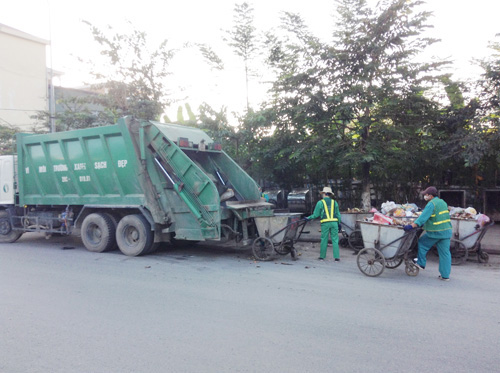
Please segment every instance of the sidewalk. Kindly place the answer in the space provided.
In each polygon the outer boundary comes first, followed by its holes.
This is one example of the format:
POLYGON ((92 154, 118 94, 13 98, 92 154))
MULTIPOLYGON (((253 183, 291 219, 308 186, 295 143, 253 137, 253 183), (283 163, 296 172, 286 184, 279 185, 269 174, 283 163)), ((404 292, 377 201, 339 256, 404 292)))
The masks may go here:
MULTIPOLYGON (((486 253, 500 255, 500 224, 495 224, 488 229, 484 237, 481 242, 481 247, 486 253)), ((319 242, 321 237, 320 228, 320 223, 318 219, 313 221, 309 221, 305 227, 303 232, 300 238, 300 241, 319 242)))

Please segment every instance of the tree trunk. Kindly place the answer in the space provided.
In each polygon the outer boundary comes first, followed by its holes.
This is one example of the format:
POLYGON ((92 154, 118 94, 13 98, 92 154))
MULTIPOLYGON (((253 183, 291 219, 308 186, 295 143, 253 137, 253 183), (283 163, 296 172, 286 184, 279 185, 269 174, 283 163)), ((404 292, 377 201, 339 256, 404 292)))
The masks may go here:
POLYGON ((362 165, 363 172, 362 179, 362 209, 368 211, 371 209, 371 197, 370 174, 370 163, 366 162, 362 165))
MULTIPOLYGON (((371 165, 369 161, 364 161, 362 164, 362 209, 368 211, 371 209, 371 192, 370 169, 371 165)), ((361 153, 366 155, 366 148, 368 140, 369 135, 370 115, 370 110, 368 106, 365 110, 364 120, 366 122, 361 135, 361 153)))

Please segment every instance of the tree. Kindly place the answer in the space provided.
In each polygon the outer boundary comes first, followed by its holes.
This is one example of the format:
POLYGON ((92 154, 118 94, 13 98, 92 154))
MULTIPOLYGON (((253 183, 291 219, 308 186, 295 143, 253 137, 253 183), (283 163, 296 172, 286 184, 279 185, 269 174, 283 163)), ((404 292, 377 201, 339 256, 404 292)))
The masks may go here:
MULTIPOLYGON (((491 56, 478 62, 484 71, 477 84, 478 97, 472 99, 462 111, 466 111, 465 119, 461 121, 459 127, 452 137, 455 145, 454 149, 461 151, 459 156, 464 162, 465 166, 473 169, 473 175, 471 179, 477 182, 481 177, 478 173, 488 173, 487 169, 492 170, 497 174, 500 163, 500 68, 500 42, 493 42, 489 44, 493 52, 491 56)), ((490 186, 495 186, 498 175, 490 174, 488 178, 490 186)))
MULTIPOLYGON (((110 25, 105 32, 87 21, 83 21, 89 27, 94 39, 101 47, 100 55, 104 57, 104 61, 86 61, 91 67, 91 74, 94 78, 94 82, 90 86, 89 95, 77 97, 64 97, 58 99, 58 104, 65 108, 56 114, 56 130, 65 130, 92 127, 116 123, 118 118, 129 115, 146 120, 160 120, 165 108, 172 103, 167 90, 167 79, 170 74, 168 67, 176 51, 167 48, 167 40, 162 41, 156 48, 150 50, 146 33, 136 30, 131 25, 129 33, 116 33, 110 25)), ((48 128, 49 112, 40 112, 37 116, 38 121, 48 128)))
MULTIPOLYGON (((478 188, 481 180, 490 186, 495 186, 499 161, 498 150, 500 146, 499 129, 500 112, 499 108, 500 70, 500 47, 497 42, 490 44, 494 52, 490 58, 478 61, 484 70, 480 79, 471 86, 452 81, 447 75, 442 78, 450 104, 442 109, 440 118, 433 127, 427 129, 428 134, 426 144, 432 144, 437 151, 435 159, 442 164, 441 169, 447 170, 447 176, 445 182, 474 187, 478 188), (473 92, 472 98, 466 101, 465 96, 469 96, 473 92)), ((433 168, 425 167, 430 174, 433 168)))
POLYGON ((16 129, 11 126, 1 125, 0 126, 0 155, 13 154, 15 153, 15 150, 14 146, 15 142, 14 138, 16 131, 16 129))
POLYGON ((221 144, 225 152, 226 152, 233 158, 238 158, 238 153, 239 143, 237 133, 234 127, 229 125, 227 117, 227 108, 223 107, 218 111, 214 109, 206 103, 203 103, 199 108, 200 113, 198 127, 207 132, 210 137, 221 144))
POLYGON ((196 116, 192 110, 190 105, 187 103, 183 106, 185 106, 186 111, 188 118, 189 119, 185 119, 184 116, 183 111, 183 107, 181 106, 178 107, 177 116, 177 121, 174 123, 177 123, 188 126, 196 126, 197 124, 197 120, 196 116))
POLYGON ((267 127, 269 131, 274 128, 271 138, 264 142, 269 146, 265 152, 266 165, 272 165, 274 179, 280 182, 286 181, 286 187, 301 186, 306 182, 323 183, 335 174, 336 169, 333 163, 335 150, 331 146, 323 147, 321 135, 330 122, 331 114, 325 106, 326 100, 324 94, 326 83, 322 78, 321 74, 325 67, 321 58, 325 47, 317 38, 312 35, 300 16, 285 11, 282 16, 280 29, 268 32, 266 36, 266 44, 268 48, 267 62, 276 76, 271 89, 271 99, 264 110, 269 121, 267 127))
MULTIPOLYGON (((331 53, 336 57, 332 63, 333 67, 329 77, 334 88, 334 94, 342 99, 334 101, 334 112, 342 114, 335 121, 349 148, 346 154, 346 159, 360 167, 363 189, 362 204, 364 208, 370 207, 370 187, 374 165, 383 166, 386 156, 380 149, 384 144, 405 141, 405 127, 410 126, 409 135, 427 124, 421 118, 423 113, 413 110, 404 110, 405 118, 401 118, 398 113, 405 107, 404 103, 413 102, 417 99, 423 100, 422 92, 425 91, 426 83, 436 78, 430 74, 444 63, 416 63, 413 58, 437 40, 420 36, 428 26, 426 22, 431 13, 425 12, 416 12, 416 8, 423 2, 402 0, 383 1, 373 10, 368 7, 365 0, 339 0, 338 5, 338 14, 337 29, 334 34, 334 43, 331 53)), ((433 105, 426 104, 419 109, 429 109, 433 105)))
POLYGON ((146 33, 137 30, 132 27, 130 33, 114 33, 113 27, 108 27, 109 35, 89 22, 84 21, 89 27, 95 40, 101 47, 101 54, 105 59, 110 67, 109 71, 103 71, 101 67, 91 72, 98 83, 92 85, 93 89, 102 93, 96 98, 90 98, 93 102, 101 105, 111 112, 115 119, 127 115, 132 115, 139 118, 153 120, 158 120, 165 109, 171 102, 167 94, 167 84, 166 80, 170 73, 168 69, 170 63, 176 52, 167 48, 168 41, 164 40, 157 47, 150 51, 146 33))
POLYGON ((420 178, 425 176, 407 170, 414 170, 424 156, 420 149, 425 127, 434 124, 439 118, 438 105, 424 94, 437 77, 435 73, 443 63, 415 63, 415 57, 426 47, 437 40, 422 37, 430 13, 414 11, 422 2, 401 0, 381 1, 376 8, 369 8, 365 0, 337 0, 338 15, 332 43, 325 43, 312 35, 299 15, 285 13, 281 24, 287 35, 283 37, 274 32, 266 39, 269 50, 268 62, 278 76, 272 87, 273 100, 270 104, 277 112, 273 124, 281 136, 294 135, 295 147, 290 150, 288 161, 296 159, 305 165, 310 179, 324 183, 331 179, 357 179, 362 181, 364 208, 370 208, 370 189, 373 182, 398 179, 403 175, 420 178), (403 156, 409 162, 401 162, 403 156))
MULTIPOLYGON (((241 58, 244 64, 245 78, 246 98, 247 112, 250 108, 249 99, 249 78, 252 73, 252 69, 250 68, 250 64, 258 49, 256 30, 253 24, 254 23, 253 12, 254 10, 248 3, 244 2, 240 4, 235 4, 233 20, 234 25, 232 30, 226 31, 227 36, 225 39, 229 46, 233 48, 234 54, 241 58)), ((213 55, 210 60, 214 61, 213 55)))

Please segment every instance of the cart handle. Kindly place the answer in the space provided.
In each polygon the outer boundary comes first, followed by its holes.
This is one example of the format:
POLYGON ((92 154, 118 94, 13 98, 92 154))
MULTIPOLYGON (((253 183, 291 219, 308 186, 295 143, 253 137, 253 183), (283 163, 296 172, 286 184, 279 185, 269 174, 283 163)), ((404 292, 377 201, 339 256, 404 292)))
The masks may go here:
POLYGON ((356 229, 349 226, 349 225, 343 222, 341 222, 340 225, 343 226, 344 226, 348 228, 353 231, 356 229))
POLYGON ((281 229, 276 232, 272 235, 267 238, 269 238, 271 239, 283 231, 294 225, 297 225, 297 230, 301 225, 302 229, 299 235, 299 237, 308 221, 309 220, 304 219, 300 219, 300 220, 293 222, 287 225, 281 229))
POLYGON ((390 242, 382 247, 378 247, 377 249, 381 250, 398 241, 401 240, 409 235, 416 235, 417 233, 418 232, 423 230, 420 228, 416 228, 409 231, 405 231, 404 235, 390 242))

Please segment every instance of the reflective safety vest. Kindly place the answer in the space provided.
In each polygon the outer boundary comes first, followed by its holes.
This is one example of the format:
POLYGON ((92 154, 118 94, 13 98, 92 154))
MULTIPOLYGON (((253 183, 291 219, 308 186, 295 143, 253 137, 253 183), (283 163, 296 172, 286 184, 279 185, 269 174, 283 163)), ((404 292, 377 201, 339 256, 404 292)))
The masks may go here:
POLYGON ((434 206, 434 210, 431 216, 424 225, 424 229, 427 231, 440 231, 452 229, 452 227, 448 207, 446 203, 442 200, 435 197, 428 203, 432 203, 434 206))
POLYGON ((323 198, 322 200, 326 217, 326 219, 324 219, 320 220, 320 223, 338 221, 338 219, 336 218, 334 218, 334 208, 335 202, 332 198, 331 209, 331 210, 329 213, 326 201, 323 198))

